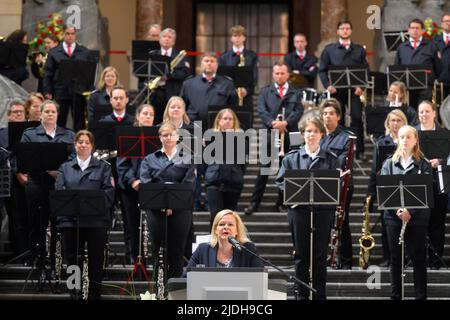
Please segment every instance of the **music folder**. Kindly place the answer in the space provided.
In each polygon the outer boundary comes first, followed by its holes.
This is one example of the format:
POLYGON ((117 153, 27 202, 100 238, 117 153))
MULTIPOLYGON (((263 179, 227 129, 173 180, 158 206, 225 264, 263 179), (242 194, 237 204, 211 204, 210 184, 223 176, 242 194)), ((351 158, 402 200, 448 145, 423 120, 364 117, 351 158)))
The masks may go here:
POLYGON ((446 159, 450 153, 450 131, 446 129, 439 129, 441 130, 425 131, 419 131, 419 140, 420 146, 422 151, 428 159, 446 159))
POLYGON ((73 145, 65 143, 52 143, 26 142, 22 142, 17 145, 17 158, 18 172, 37 174, 50 170, 58 170, 59 166, 66 161, 73 150, 73 145))
POLYGON ((86 91, 91 91, 94 86, 94 83, 96 71, 96 63, 92 61, 74 60, 61 60, 59 66, 59 70, 57 78, 57 83, 64 86, 69 88, 71 92, 80 94, 86 91))
POLYGON ((241 66, 243 67, 235 66, 219 66, 217 73, 221 75, 230 77, 233 80, 235 87, 254 87, 254 81, 253 68, 250 66, 241 66))

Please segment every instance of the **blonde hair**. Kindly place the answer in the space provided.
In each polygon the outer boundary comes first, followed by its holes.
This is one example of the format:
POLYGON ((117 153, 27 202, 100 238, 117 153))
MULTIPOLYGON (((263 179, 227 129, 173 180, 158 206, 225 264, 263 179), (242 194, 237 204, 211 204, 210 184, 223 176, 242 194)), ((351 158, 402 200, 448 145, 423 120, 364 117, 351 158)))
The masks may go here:
POLYGON ((236 228, 237 232, 236 239, 242 244, 246 243, 251 241, 247 234, 247 230, 240 217, 237 212, 233 211, 229 209, 224 209, 217 213, 215 217, 212 225, 211 232, 210 247, 216 247, 218 243, 218 238, 216 232, 215 232, 220 221, 223 217, 227 215, 231 215, 235 218, 236 224, 236 228))
POLYGON ((239 119, 238 119, 236 114, 232 109, 228 108, 224 108, 219 111, 215 118, 213 126, 213 130, 218 131, 222 131, 222 127, 221 129, 219 123, 223 117, 226 112, 228 112, 232 115, 233 119, 233 131, 239 131, 240 129, 240 124, 239 119))
POLYGON ((160 134, 161 136, 162 132, 167 131, 177 132, 177 128, 171 123, 163 123, 159 129, 158 132, 159 136, 160 134))
POLYGON ((394 86, 400 89, 401 99, 399 96, 399 101, 403 103, 406 103, 407 101, 407 90, 406 86, 403 82, 399 81, 396 81, 391 83, 390 87, 394 86))
POLYGON ((236 35, 241 35, 246 36, 246 28, 241 25, 236 25, 230 28, 230 34, 231 36, 236 35))
POLYGON ((170 106, 176 101, 181 101, 181 105, 183 110, 183 115, 182 120, 185 125, 186 123, 186 125, 190 123, 190 120, 188 116, 187 116, 185 103, 183 99, 179 96, 172 96, 168 101, 166 105, 166 107, 163 114, 163 123, 170 122, 169 111, 170 106))
MULTIPOLYGON (((411 153, 413 158, 417 161, 418 161, 424 158, 424 155, 420 149, 419 141, 418 132, 415 128, 409 125, 404 125, 406 126, 401 127, 399 131, 399 137, 400 135, 400 131, 405 131, 405 130, 409 131, 413 133, 416 139, 416 144, 415 144, 411 153)), ((396 162, 400 160, 401 154, 401 146, 399 143, 395 152, 392 157, 392 160, 396 162)))
POLYGON ((36 92, 32 92, 30 93, 29 93, 25 102, 25 108, 26 116, 28 119, 29 113, 29 111, 34 99, 38 99, 41 100, 41 105, 45 100, 44 96, 40 93, 36 92))
POLYGON ((404 125, 408 125, 408 121, 407 118, 403 112, 399 109, 395 109, 388 113, 384 123, 385 130, 385 134, 386 136, 390 134, 391 132, 389 128, 389 121, 391 117, 392 116, 396 116, 402 119, 404 125))
POLYGON ((120 85, 119 80, 119 74, 116 68, 111 66, 107 66, 102 72, 99 81, 97 85, 97 89, 100 90, 106 89, 105 88, 105 81, 104 79, 106 75, 106 73, 110 72, 114 72, 114 73, 116 76, 116 83, 113 85, 116 86, 120 85))

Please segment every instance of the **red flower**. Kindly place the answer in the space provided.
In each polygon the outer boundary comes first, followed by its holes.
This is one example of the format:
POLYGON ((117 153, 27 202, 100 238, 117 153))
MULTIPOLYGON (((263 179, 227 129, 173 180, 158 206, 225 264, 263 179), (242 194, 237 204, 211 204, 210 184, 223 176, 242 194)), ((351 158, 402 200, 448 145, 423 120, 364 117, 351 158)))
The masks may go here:
POLYGON ((38 46, 43 44, 43 40, 42 39, 38 39, 36 43, 38 46))
POLYGON ((47 16, 49 17, 47 18, 52 18, 52 14, 51 14, 47 16))
POLYGON ((48 27, 48 30, 51 32, 55 31, 54 30, 54 25, 53 27, 52 25, 48 27))
POLYGON ((437 27, 438 27, 437 23, 435 21, 434 23, 433 21, 432 26, 436 28, 437 27))
POLYGON ((60 19, 55 22, 58 24, 63 24, 64 22, 64 21, 60 19))
POLYGON ((41 38, 45 38, 47 36, 46 32, 41 32, 40 36, 41 38))
POLYGON ((436 34, 437 32, 436 28, 435 30, 434 28, 432 31, 432 34, 436 34))

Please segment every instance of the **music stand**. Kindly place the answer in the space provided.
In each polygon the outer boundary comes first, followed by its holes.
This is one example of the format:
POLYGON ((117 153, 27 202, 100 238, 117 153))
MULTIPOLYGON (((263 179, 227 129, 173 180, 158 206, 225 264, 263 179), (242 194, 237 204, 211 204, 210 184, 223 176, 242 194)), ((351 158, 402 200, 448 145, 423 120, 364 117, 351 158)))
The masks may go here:
MULTIPOLYGON (((293 206, 306 205, 310 207, 310 285, 313 285, 313 261, 314 254, 313 250, 314 216, 314 206, 321 205, 338 205, 340 197, 340 174, 338 170, 286 170, 284 178, 284 204, 293 206)), ((310 299, 312 299, 313 292, 310 290, 310 299)))
POLYGON ((399 45, 409 39, 409 35, 407 31, 390 31, 386 32, 383 32, 383 36, 387 50, 388 52, 396 51, 399 45))
POLYGON ((159 41, 136 40, 132 40, 132 57, 133 73, 137 76, 141 75, 147 78, 148 72, 142 73, 146 70, 150 52, 154 50, 160 49, 159 41))
POLYGON ((30 121, 28 122, 8 122, 8 150, 13 151, 11 152, 16 152, 17 148, 18 143, 19 144, 24 131, 28 128, 40 126, 38 125, 42 124, 38 121, 30 121))
POLYGON ((80 218, 84 217, 99 216, 106 216, 109 211, 107 207, 106 193, 102 190, 82 189, 78 189, 76 190, 54 190, 50 191, 50 201, 51 215, 56 218, 61 217, 71 217, 75 219, 76 223, 76 239, 77 243, 76 248, 76 265, 79 266, 79 230, 80 218))
POLYGON ((161 149, 161 143, 159 138, 158 127, 144 127, 122 126, 118 126, 115 130, 119 157, 134 158, 143 158, 149 154, 161 149))
POLYGON ((428 159, 446 159, 450 152, 450 131, 446 129, 440 129, 442 130, 422 131, 418 131, 419 135, 419 140, 420 146, 422 151, 428 159))
POLYGON ((352 99, 351 88, 355 88, 357 87, 364 88, 368 87, 368 68, 363 65, 350 65, 346 66, 340 65, 332 65, 328 67, 328 74, 330 85, 338 89, 348 89, 348 100, 347 107, 345 111, 345 124, 350 127, 351 117, 351 101, 352 99))
MULTIPOLYGON (((413 174, 411 175, 377 175, 377 185, 378 209, 385 210, 391 209, 396 210, 400 208, 411 209, 427 209, 433 206, 434 201, 433 192, 433 178, 431 174, 413 174)), ((401 277, 402 283, 402 289, 401 298, 404 299, 404 244, 402 232, 404 232, 407 223, 403 222, 402 229, 400 233, 400 241, 402 248, 402 273, 401 277)))
POLYGON ((409 90, 422 90, 428 88, 428 77, 427 75, 432 73, 432 71, 426 69, 420 65, 391 65, 386 68, 387 80, 387 86, 388 90, 392 82, 399 81, 404 82, 408 90, 408 102, 409 100, 409 90))
POLYGON ((222 106, 212 105, 208 107, 208 128, 213 128, 214 122, 215 119, 220 110, 225 109, 223 108, 228 108, 234 111, 240 123, 241 129, 245 131, 254 127, 252 126, 253 116, 252 111, 246 110, 245 108, 233 106, 222 106))
POLYGON ((384 123, 388 114, 395 109, 400 109, 406 116, 407 112, 407 107, 380 107, 368 106, 365 108, 366 118, 366 130, 368 134, 372 134, 376 136, 380 136, 385 134, 386 128, 384 127, 384 123))
POLYGON ((377 172, 381 169, 383 162, 389 157, 393 155, 397 147, 397 146, 393 144, 391 145, 386 145, 378 146, 378 153, 376 166, 377 172))
MULTIPOLYGON (((153 183, 149 183, 141 184, 139 190, 139 199, 142 209, 147 210, 160 210, 164 209, 181 210, 191 210, 193 205, 194 195, 194 184, 188 183, 153 183)), ((164 283, 167 284, 167 245, 168 233, 167 229, 168 221, 167 215, 165 213, 164 240, 164 246, 162 246, 164 257, 164 283)))

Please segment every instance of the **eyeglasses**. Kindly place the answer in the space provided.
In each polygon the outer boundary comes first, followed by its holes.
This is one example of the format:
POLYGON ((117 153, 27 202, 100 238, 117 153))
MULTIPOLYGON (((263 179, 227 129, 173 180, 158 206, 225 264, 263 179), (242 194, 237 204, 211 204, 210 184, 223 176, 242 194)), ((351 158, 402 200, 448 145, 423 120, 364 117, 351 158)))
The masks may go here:
POLYGON ((442 20, 443 23, 450 23, 450 20, 442 20))

